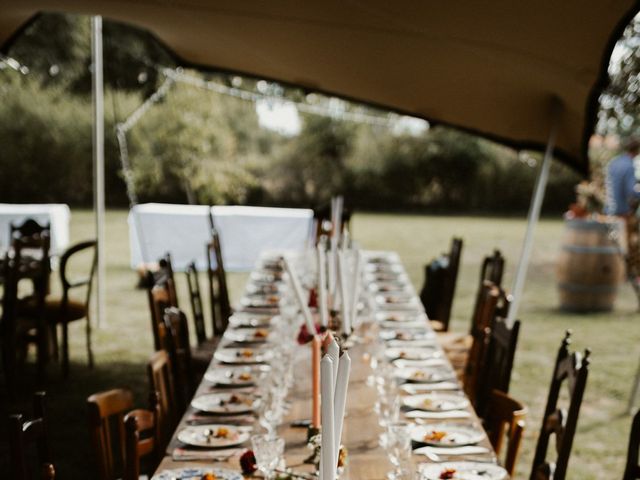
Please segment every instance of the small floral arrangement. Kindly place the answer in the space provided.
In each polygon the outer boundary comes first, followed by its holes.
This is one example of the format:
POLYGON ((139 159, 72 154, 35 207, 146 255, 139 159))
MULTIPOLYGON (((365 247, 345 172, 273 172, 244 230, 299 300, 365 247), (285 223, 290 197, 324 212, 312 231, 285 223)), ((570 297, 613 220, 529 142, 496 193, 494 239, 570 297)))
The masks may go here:
POLYGON ((606 196, 603 188, 600 182, 586 180, 575 186, 577 202, 570 205, 568 212, 566 214, 566 218, 582 218, 597 214, 602 213, 606 200, 606 196))
POLYGON ((241 456, 239 460, 242 471, 244 475, 250 475, 254 473, 257 469, 256 459, 253 450, 246 450, 241 456))
MULTIPOLYGON (((297 343, 300 345, 304 345, 310 342, 313 337, 308 330, 306 324, 302 324, 299 331, 297 338, 297 343)), ((315 323, 316 333, 323 333, 323 328, 319 323, 315 323)))

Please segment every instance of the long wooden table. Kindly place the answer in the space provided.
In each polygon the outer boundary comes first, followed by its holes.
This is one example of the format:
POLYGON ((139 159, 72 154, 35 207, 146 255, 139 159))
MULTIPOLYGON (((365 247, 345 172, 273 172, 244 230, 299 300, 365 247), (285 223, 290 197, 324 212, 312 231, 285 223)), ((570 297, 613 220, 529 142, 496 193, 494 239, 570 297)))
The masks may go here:
MULTIPOLYGON (((379 437, 383 431, 378 422, 378 416, 374 411, 377 394, 375 387, 369 385, 368 379, 373 373, 370 362, 370 349, 371 343, 377 335, 377 326, 372 324, 371 313, 355 334, 360 339, 348 350, 352 361, 352 369, 349 386, 342 442, 348 451, 348 464, 342 478, 353 480, 384 480, 391 467, 386 452, 379 444, 379 437)), ((301 463, 311 453, 306 444, 306 429, 292 427, 290 423, 311 418, 311 402, 310 345, 299 346, 296 356, 295 383, 289 394, 291 408, 277 434, 286 440, 285 458, 287 466, 303 472, 312 472, 311 466, 301 463)), ((225 461, 209 462, 194 461, 182 462, 173 460, 172 451, 179 444, 174 436, 163 459, 158 467, 158 471, 186 467, 219 467, 239 471, 239 453, 225 461)), ((468 406, 470 418, 443 420, 448 423, 457 422, 465 424, 480 424, 471 406, 468 406)), ((195 396, 216 391, 230 391, 227 389, 215 389, 210 382, 203 380, 195 396)), ((197 412, 190 406, 181 421, 176 432, 187 426, 189 421, 197 412)), ((430 462, 425 456, 414 455, 414 464, 430 462)), ((224 423, 223 418, 212 416, 211 423, 224 423)), ((480 445, 492 448, 486 437, 480 445)), ((216 360, 212 360, 210 368, 220 368, 216 360)))

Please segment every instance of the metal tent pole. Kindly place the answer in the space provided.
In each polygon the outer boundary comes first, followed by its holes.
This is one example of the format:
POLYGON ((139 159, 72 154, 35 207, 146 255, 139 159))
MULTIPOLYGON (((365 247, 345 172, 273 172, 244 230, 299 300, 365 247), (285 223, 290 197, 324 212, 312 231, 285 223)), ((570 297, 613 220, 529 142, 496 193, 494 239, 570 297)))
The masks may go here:
POLYGON ((97 253, 97 326, 105 325, 105 309, 106 305, 105 298, 106 280, 105 257, 105 193, 104 170, 104 106, 103 73, 102 24, 102 16, 93 16, 92 21, 92 58, 93 62, 92 75, 93 129, 93 157, 94 203, 96 238, 98 246, 97 253))
POLYGON ((527 227, 520 258, 512 291, 513 298, 508 317, 508 323, 513 324, 517 316, 532 252, 535 229, 539 220, 540 212, 545 192, 559 125, 560 105, 557 101, 554 101, 552 115, 552 125, 546 147, 543 161, 536 182, 529 210, 527 227))

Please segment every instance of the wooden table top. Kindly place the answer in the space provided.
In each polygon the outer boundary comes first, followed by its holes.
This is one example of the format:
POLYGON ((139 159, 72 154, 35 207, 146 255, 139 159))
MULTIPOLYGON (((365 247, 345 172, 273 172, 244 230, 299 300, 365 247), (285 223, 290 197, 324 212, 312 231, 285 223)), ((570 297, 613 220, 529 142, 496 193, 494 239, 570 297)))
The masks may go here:
MULTIPOLYGON (((392 468, 385 451, 379 444, 379 438, 383 430, 378 423, 378 416, 373 409, 378 395, 374 386, 370 386, 367 378, 373 373, 370 363, 369 354, 371 343, 377 335, 378 327, 370 323, 363 323, 356 335, 358 341, 349 349, 352 365, 342 439, 342 444, 348 449, 348 464, 341 478, 353 480, 383 480, 392 468)), ((311 453, 306 444, 306 428, 293 428, 290 423, 311 418, 311 372, 310 363, 311 349, 309 345, 297 346, 294 387, 289 392, 291 408, 277 434, 286 440, 285 454, 286 464, 297 471, 311 472, 313 468, 301 462, 311 453)), ((174 435, 165 455, 159 466, 157 471, 186 467, 217 467, 240 471, 238 454, 225 461, 210 462, 194 461, 182 462, 173 460, 171 454, 174 448, 179 445, 174 435)), ((481 425, 473 410, 469 405, 470 418, 443 420, 448 423, 456 422, 466 425, 470 424, 481 425)), ((230 391, 213 388, 211 383, 203 379, 195 396, 216 391, 230 391)), ((190 406, 178 426, 176 433, 188 425, 187 419, 198 413, 190 406)), ((417 469, 419 463, 429 463, 427 457, 420 455, 413 455, 414 463, 417 469)), ((211 416, 211 423, 225 423, 221 417, 211 416)), ((486 438, 480 444, 491 449, 491 445, 486 438)), ((210 368, 218 368, 218 362, 213 359, 210 368)), ((262 428, 255 422, 255 428, 261 432, 262 428)))

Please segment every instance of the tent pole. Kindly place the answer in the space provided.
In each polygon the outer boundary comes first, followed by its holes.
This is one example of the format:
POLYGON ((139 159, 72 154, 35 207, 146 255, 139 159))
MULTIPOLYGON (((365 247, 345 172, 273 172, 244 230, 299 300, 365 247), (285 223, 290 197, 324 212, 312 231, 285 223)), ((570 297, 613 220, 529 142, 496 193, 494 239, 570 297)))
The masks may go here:
POLYGON ((631 394, 629 398, 628 405, 627 409, 629 414, 632 415, 635 413, 635 407, 638 395, 640 388, 640 365, 639 363, 636 373, 632 389, 631 394))
POLYGON ((527 228, 512 290, 513 299, 508 314, 508 324, 513 324, 517 317, 520 303, 523 293, 527 270, 529 265, 533 246, 533 238, 538 221, 548 179, 559 123, 559 115, 560 111, 558 103, 554 102, 552 125, 548 139, 541 168, 539 171, 529 209, 527 228))
POLYGON ((105 298, 106 280, 105 257, 105 192, 104 169, 104 107, 102 29, 102 16, 92 16, 92 58, 93 62, 92 77, 93 123, 93 143, 94 203, 96 237, 98 246, 97 253, 97 326, 105 325, 105 298))

